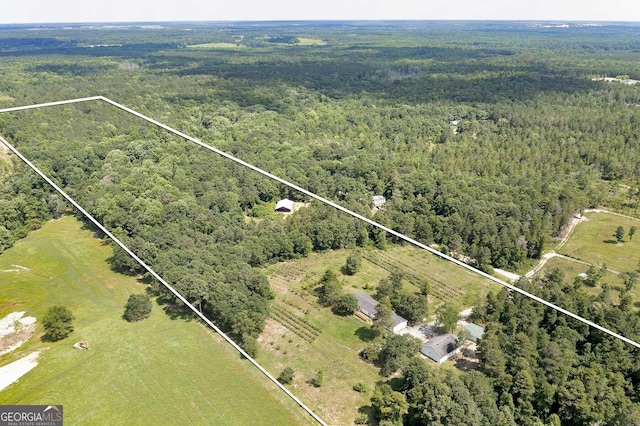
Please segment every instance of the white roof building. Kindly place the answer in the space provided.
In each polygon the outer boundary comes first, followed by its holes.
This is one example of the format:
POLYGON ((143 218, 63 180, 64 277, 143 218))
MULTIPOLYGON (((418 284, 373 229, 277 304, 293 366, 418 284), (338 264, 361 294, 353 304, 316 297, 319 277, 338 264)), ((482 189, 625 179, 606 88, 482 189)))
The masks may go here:
POLYGON ((375 195, 371 198, 373 198, 373 203, 375 207, 379 207, 383 206, 386 202, 386 198, 382 195, 375 195))
POLYGON ((275 209, 276 212, 285 213, 290 213, 294 211, 294 202, 291 200, 285 198, 277 202, 275 209))

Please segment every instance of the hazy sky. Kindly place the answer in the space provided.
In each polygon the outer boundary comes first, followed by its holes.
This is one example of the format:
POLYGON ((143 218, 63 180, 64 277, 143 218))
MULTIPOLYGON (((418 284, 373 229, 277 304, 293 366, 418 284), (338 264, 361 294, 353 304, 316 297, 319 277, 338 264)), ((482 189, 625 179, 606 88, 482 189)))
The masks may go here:
POLYGON ((552 20, 603 21, 640 21, 640 2, 636 0, 458 0, 451 1, 435 0, 235 0, 30 0, 0 0, 0 23, 106 22, 125 21, 196 21, 230 20, 328 20, 351 19, 411 19, 552 20))

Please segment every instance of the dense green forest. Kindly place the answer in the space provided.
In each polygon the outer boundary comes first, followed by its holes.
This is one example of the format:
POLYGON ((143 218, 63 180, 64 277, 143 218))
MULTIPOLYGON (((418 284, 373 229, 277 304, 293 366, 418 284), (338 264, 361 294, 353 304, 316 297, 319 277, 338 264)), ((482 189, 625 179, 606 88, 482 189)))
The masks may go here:
MULTIPOLYGON (((0 108, 102 94, 369 217, 373 215, 372 195, 383 195, 389 200, 374 220, 443 251, 464 254, 478 268, 523 268, 540 257, 547 241, 559 235, 576 211, 603 205, 635 215, 640 211, 640 85, 626 84, 626 79, 640 79, 640 27, 631 25, 543 27, 527 23, 355 22, 297 24, 167 24, 160 28, 82 26, 25 28, 0 26, 0 108), (593 81, 604 76, 621 76, 621 82, 593 81), (300 44, 301 39, 321 40, 323 44, 300 44)), ((273 296, 266 277, 255 267, 331 249, 400 243, 367 225, 313 202, 285 220, 272 212, 275 200, 286 197, 307 203, 306 197, 101 103, 89 103, 0 115, 0 133, 30 158, 175 287, 253 353, 273 296)), ((636 351, 505 291, 475 309, 478 320, 489 324, 482 346, 482 367, 471 378, 445 377, 412 364, 402 372, 405 383, 396 389, 410 401, 408 414, 382 420, 442 424, 513 423, 628 424, 637 412, 639 373, 636 351), (426 396, 443 390, 417 388, 436 381, 450 387, 455 414, 426 419, 426 396)), ((68 212, 68 206, 27 168, 4 153, 0 190, 0 252, 47 220, 68 212)), ((564 307, 614 328, 629 337, 637 336, 636 312, 589 298, 553 277, 527 285, 564 307)), ((131 275, 144 272, 122 252, 115 250, 112 267, 131 275)))

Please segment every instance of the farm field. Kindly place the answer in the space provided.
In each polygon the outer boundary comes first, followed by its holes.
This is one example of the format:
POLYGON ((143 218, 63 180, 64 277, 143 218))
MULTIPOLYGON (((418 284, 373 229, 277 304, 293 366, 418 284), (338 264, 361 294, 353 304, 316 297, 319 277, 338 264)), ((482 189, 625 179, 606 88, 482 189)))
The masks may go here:
POLYGON ((265 330, 259 339, 260 349, 258 360, 275 375, 287 367, 292 367, 296 375, 292 386, 294 393, 331 424, 342 424, 351 422, 359 415, 358 408, 368 405, 372 390, 380 379, 377 368, 361 360, 357 354, 367 345, 370 326, 354 316, 342 317, 335 315, 327 308, 320 307, 313 290, 324 272, 329 268, 337 273, 346 293, 358 290, 374 293, 378 282, 389 275, 389 269, 395 269, 405 273, 405 284, 413 291, 419 291, 408 279, 427 278, 435 291, 439 291, 440 297, 430 297, 430 313, 434 312, 436 306, 446 300, 461 310, 473 306, 479 297, 484 297, 491 286, 498 286, 420 250, 405 246, 399 246, 383 252, 376 250, 364 251, 361 269, 354 275, 345 275, 340 272, 351 250, 337 250, 312 254, 307 258, 275 264, 267 268, 270 282, 277 295, 265 330), (351 389, 358 381, 366 384, 368 392, 360 394, 351 389), (312 385, 318 371, 323 371, 324 383, 319 388, 312 385))
POLYGON ((587 220, 577 225, 567 242, 558 252, 574 258, 598 265, 606 264, 608 268, 621 272, 633 271, 637 268, 640 261, 640 239, 637 235, 631 240, 628 235, 629 229, 633 226, 640 229, 640 219, 633 219, 608 213, 597 213, 593 212, 584 214, 587 220), (625 233, 622 243, 617 243, 614 234, 618 226, 623 226, 625 233))
POLYGON ((388 256, 396 262, 403 270, 411 271, 419 277, 424 277, 430 282, 435 299, 430 297, 430 302, 439 304, 444 301, 451 303, 460 310, 475 306, 479 298, 483 299, 490 290, 499 291, 501 286, 423 250, 408 246, 401 246, 389 252, 388 256))
MULTIPOLYGON (((403 273, 410 289, 417 292, 419 288, 411 282, 420 279, 426 279, 431 283, 432 293, 429 298, 431 304, 439 305, 446 300, 461 310, 474 306, 477 302, 479 297, 483 298, 490 289, 499 290, 500 286, 492 282, 422 250, 409 246, 396 246, 387 251, 373 250, 362 251, 363 257, 361 270, 353 276, 340 275, 340 279, 344 282, 345 291, 368 289, 373 292, 378 282, 389 275, 391 268, 403 273)), ((270 271, 284 271, 272 275, 271 282, 275 290, 285 292, 303 290, 306 284, 313 284, 318 281, 327 268, 339 273, 351 251, 347 250, 337 250, 323 253, 313 253, 307 258, 275 265, 270 271)))
POLYGON ((54 343, 41 341, 43 330, 40 324, 30 340, 17 350, 0 358, 0 363, 4 365, 36 350, 42 351, 38 366, 0 393, 0 404, 63 404, 66 424, 133 424, 166 423, 169 418, 172 424, 309 424, 310 418, 251 365, 244 361, 218 336, 197 322, 168 316, 155 304, 150 318, 138 323, 129 323, 122 319, 123 308, 130 293, 144 292, 145 287, 134 278, 113 273, 105 261, 112 251, 74 218, 66 217, 49 222, 0 256, 0 271, 16 269, 15 264, 30 269, 17 272, 0 272, 0 317, 16 311, 24 311, 40 320, 50 305, 66 305, 76 317, 75 330, 68 338, 54 343), (88 341, 90 351, 77 351, 71 346, 78 341, 88 341))

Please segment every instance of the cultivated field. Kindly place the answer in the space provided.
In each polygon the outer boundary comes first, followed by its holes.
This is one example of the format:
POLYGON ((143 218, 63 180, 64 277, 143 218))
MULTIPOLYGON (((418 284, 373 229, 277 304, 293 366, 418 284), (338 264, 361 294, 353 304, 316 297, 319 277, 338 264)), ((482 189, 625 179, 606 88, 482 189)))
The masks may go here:
POLYGON ((150 318, 138 323, 129 323, 122 319, 123 309, 129 294, 146 290, 134 278, 112 273, 105 261, 112 251, 87 230, 80 230, 81 224, 73 218, 68 217, 46 224, 0 256, 0 271, 15 270, 17 264, 30 270, 0 272, 0 318, 13 311, 24 311, 40 320, 48 307, 55 304, 68 306, 76 317, 76 330, 66 339, 54 343, 40 341, 43 331, 40 324, 34 336, 21 348, 0 358, 0 364, 4 365, 36 350, 42 350, 38 366, 0 393, 0 404, 63 404, 66 424, 293 424, 310 423, 310 418, 250 364, 244 361, 218 336, 194 320, 172 319, 156 304, 150 318), (76 351, 72 345, 81 339, 89 344, 90 351, 76 351))

